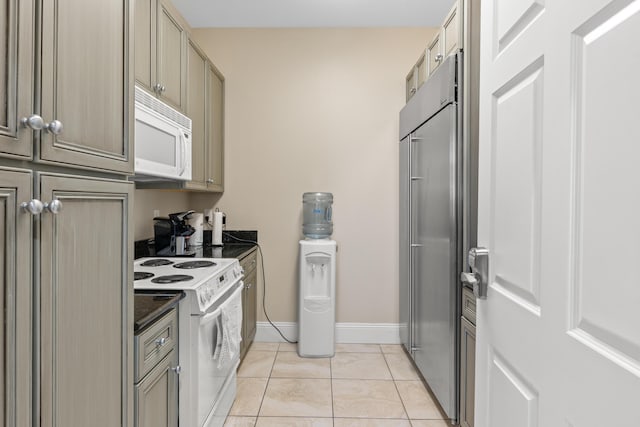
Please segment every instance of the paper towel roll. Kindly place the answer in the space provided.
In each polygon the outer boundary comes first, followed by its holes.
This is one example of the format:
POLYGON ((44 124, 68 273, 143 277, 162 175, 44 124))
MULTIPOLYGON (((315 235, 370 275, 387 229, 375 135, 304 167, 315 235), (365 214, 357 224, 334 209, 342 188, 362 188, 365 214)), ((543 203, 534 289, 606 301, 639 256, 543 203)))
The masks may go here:
POLYGON ((213 213, 213 220, 212 241, 212 245, 217 246, 222 246, 222 240, 223 218, 223 213, 218 211, 213 213))
POLYGON ((189 239, 189 246, 197 247, 202 246, 203 242, 203 229, 204 217, 203 213, 192 213, 188 221, 188 222, 195 230, 194 234, 191 235, 189 239))

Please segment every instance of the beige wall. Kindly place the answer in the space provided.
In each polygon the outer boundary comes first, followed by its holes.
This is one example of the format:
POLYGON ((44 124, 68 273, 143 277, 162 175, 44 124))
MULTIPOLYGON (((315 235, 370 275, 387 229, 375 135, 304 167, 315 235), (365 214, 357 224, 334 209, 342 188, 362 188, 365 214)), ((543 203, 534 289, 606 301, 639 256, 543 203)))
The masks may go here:
POLYGON ((134 239, 139 240, 153 238, 153 210, 159 210, 161 216, 166 216, 170 213, 179 212, 187 210, 189 206, 189 194, 185 192, 156 190, 136 190, 134 197, 134 239))
POLYGON ((337 322, 398 323, 398 114, 404 104, 405 76, 436 30, 429 29, 196 29, 195 38, 226 77, 226 154, 225 193, 221 198, 200 195, 192 196, 191 207, 198 210, 215 205, 227 213, 228 229, 257 229, 264 252, 267 284, 267 307, 273 321, 297 321, 297 257, 301 228, 302 193, 309 191, 325 191, 334 193, 334 238, 338 243, 337 266, 337 322))

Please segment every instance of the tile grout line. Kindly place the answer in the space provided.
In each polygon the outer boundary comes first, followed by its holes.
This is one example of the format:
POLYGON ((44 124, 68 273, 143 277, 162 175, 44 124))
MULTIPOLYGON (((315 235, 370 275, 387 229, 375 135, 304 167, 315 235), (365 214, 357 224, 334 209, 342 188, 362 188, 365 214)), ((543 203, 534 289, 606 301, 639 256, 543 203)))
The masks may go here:
POLYGON ((267 380, 263 394, 256 416, 254 427, 257 426, 258 421, 264 400, 265 399, 269 383, 270 383, 271 377, 272 372, 278 355, 279 350, 279 346, 278 345, 278 350, 276 350, 272 365, 268 375, 267 380))
POLYGON ((385 353, 383 351, 383 356, 391 375, 393 383, 399 398, 402 405, 408 421, 411 426, 414 424, 412 423, 403 398, 399 391, 397 383, 392 371, 390 367, 389 361, 388 361, 385 353))
POLYGON ((333 383, 333 360, 335 356, 336 352, 334 350, 334 355, 330 358, 329 362, 330 376, 330 386, 331 404, 332 414, 331 423, 333 427, 335 427, 335 411, 334 404, 333 383))

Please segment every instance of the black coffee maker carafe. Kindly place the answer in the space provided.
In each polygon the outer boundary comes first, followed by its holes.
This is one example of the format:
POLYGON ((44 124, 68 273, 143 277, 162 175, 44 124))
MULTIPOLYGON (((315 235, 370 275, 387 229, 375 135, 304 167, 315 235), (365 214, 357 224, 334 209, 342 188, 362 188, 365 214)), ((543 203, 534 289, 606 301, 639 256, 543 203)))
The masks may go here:
POLYGON ((196 252, 187 250, 189 238, 196 230, 186 222, 194 211, 190 211, 170 214, 168 218, 164 217, 158 217, 154 218, 154 234, 156 253, 157 256, 194 256, 196 252))

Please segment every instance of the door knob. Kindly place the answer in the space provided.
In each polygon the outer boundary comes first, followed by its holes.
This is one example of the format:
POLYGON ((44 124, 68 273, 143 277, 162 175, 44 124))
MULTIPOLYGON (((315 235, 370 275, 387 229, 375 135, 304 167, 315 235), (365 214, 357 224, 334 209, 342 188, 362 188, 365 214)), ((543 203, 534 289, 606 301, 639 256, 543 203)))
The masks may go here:
POLYGON ((29 116, 23 118, 19 121, 23 127, 29 128, 33 130, 40 130, 46 127, 46 124, 42 118, 42 117, 36 114, 33 114, 29 116))
POLYGON ((47 124, 46 123, 45 129, 49 132, 55 135, 59 135, 62 131, 63 127, 63 123, 58 120, 54 120, 47 124))
POLYGON ((44 205, 40 200, 36 199, 33 199, 28 202, 23 202, 20 206, 21 209, 25 212, 27 212, 33 215, 35 215, 39 214, 43 211, 44 207, 44 205))
POLYGON ((55 215, 61 212, 63 205, 62 207, 62 202, 58 199, 53 199, 52 201, 48 203, 44 203, 43 209, 55 215))
POLYGON ((473 289, 475 296, 480 299, 485 299, 487 296, 488 282, 489 252, 487 248, 480 247, 470 249, 468 255, 468 264, 472 272, 462 272, 460 277, 462 282, 471 286, 473 289))

